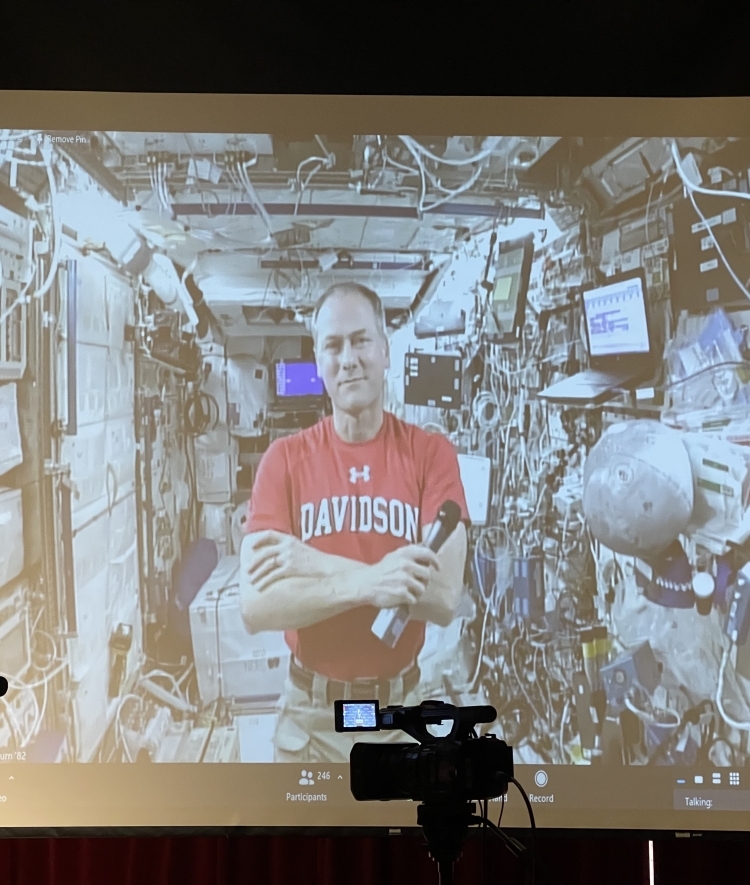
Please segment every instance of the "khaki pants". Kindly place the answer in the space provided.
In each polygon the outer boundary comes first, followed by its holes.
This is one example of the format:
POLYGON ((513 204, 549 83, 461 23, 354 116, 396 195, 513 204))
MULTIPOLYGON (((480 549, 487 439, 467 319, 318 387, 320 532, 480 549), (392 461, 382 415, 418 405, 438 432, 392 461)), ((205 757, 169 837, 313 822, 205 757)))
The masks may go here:
MULTIPOLYGON (((333 702, 329 703, 327 695, 327 678, 315 673, 311 695, 299 687, 288 677, 285 684, 285 693, 280 710, 274 737, 274 762, 312 763, 348 763, 351 749, 355 742, 362 740, 387 743, 413 742, 413 739, 400 730, 366 733, 339 733, 335 732, 333 702)), ((411 691, 404 694, 403 681, 400 676, 390 680, 390 694, 388 705, 415 706, 422 701, 419 684, 411 691)))

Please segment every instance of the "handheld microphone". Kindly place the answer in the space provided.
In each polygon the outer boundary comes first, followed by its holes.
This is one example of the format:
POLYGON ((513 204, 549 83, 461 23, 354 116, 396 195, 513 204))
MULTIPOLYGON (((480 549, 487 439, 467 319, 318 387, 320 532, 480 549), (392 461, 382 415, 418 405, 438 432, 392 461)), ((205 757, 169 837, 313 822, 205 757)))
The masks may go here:
MULTIPOLYGON (((373 633, 390 648, 394 648, 400 638, 409 619, 409 606, 402 605, 396 608, 383 609, 379 612, 374 621, 371 629, 373 633)), ((437 553, 447 539, 454 531, 461 517, 461 509, 454 501, 448 500, 442 505, 436 519, 432 525, 430 533, 423 545, 437 553)))

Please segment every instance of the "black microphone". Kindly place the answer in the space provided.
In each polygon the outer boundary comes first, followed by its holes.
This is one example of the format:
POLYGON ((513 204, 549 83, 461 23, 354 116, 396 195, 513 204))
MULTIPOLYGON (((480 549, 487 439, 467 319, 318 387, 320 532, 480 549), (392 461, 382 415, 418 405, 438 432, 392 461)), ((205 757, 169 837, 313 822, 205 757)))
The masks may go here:
MULTIPOLYGON (((400 638, 409 619, 409 605, 402 605, 396 608, 383 609, 379 612, 374 621, 371 629, 374 634, 390 648, 394 648, 400 638)), ((461 517, 461 509, 454 501, 450 500, 442 504, 437 517, 431 527, 430 534, 423 544, 436 554, 447 539, 454 531, 461 517)))

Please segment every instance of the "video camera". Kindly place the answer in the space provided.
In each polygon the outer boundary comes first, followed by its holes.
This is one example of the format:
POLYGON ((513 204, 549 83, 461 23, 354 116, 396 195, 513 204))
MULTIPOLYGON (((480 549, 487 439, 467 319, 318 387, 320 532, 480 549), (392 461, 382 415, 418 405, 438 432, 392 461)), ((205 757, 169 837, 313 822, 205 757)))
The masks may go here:
POLYGON ((358 743, 353 746, 350 757, 350 778, 352 795, 359 801, 408 800, 444 804, 479 801, 504 795, 514 774, 512 748, 492 735, 477 737, 476 726, 496 720, 496 709, 491 706, 473 706, 461 708, 438 701, 428 700, 416 707, 390 707, 379 709, 378 701, 336 701, 334 705, 336 732, 367 732, 400 729, 419 743, 358 743), (429 725, 438 726, 450 720, 452 726, 449 734, 438 736, 428 730, 429 725))
POLYGON ((402 730, 417 743, 355 743, 350 754, 350 787, 357 801, 418 800, 417 819, 427 840, 431 856, 438 864, 440 882, 444 885, 452 881, 452 870, 470 826, 489 822, 483 817, 477 816, 474 802, 504 796, 514 776, 512 748, 494 735, 477 736, 476 725, 494 722, 497 714, 493 706, 458 707, 430 699, 414 707, 386 707, 381 710, 377 701, 334 701, 336 732, 369 732, 385 730, 402 730), (449 734, 437 735, 428 728, 441 725, 447 721, 452 722, 449 734))

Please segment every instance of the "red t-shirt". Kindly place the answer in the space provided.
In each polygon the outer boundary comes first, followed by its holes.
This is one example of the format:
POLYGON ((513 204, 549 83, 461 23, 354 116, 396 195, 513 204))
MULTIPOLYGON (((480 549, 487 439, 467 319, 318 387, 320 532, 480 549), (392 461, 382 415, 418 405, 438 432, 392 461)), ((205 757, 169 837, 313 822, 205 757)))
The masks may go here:
MULTIPOLYGON (((400 546, 421 542, 421 527, 433 523, 443 502, 451 499, 461 506, 463 520, 469 518, 456 454, 451 443, 442 435, 429 433, 386 412, 382 426, 375 438, 363 443, 346 443, 335 433, 332 418, 326 417, 315 426, 272 443, 260 463, 253 488, 245 530, 250 533, 270 529, 291 534, 323 552, 373 564, 400 546)), ((424 641, 424 622, 409 622, 395 648, 391 650, 370 631, 378 609, 364 605, 305 628, 284 634, 291 651, 306 667, 331 678, 347 681, 363 678, 395 676, 415 662, 424 641)))

